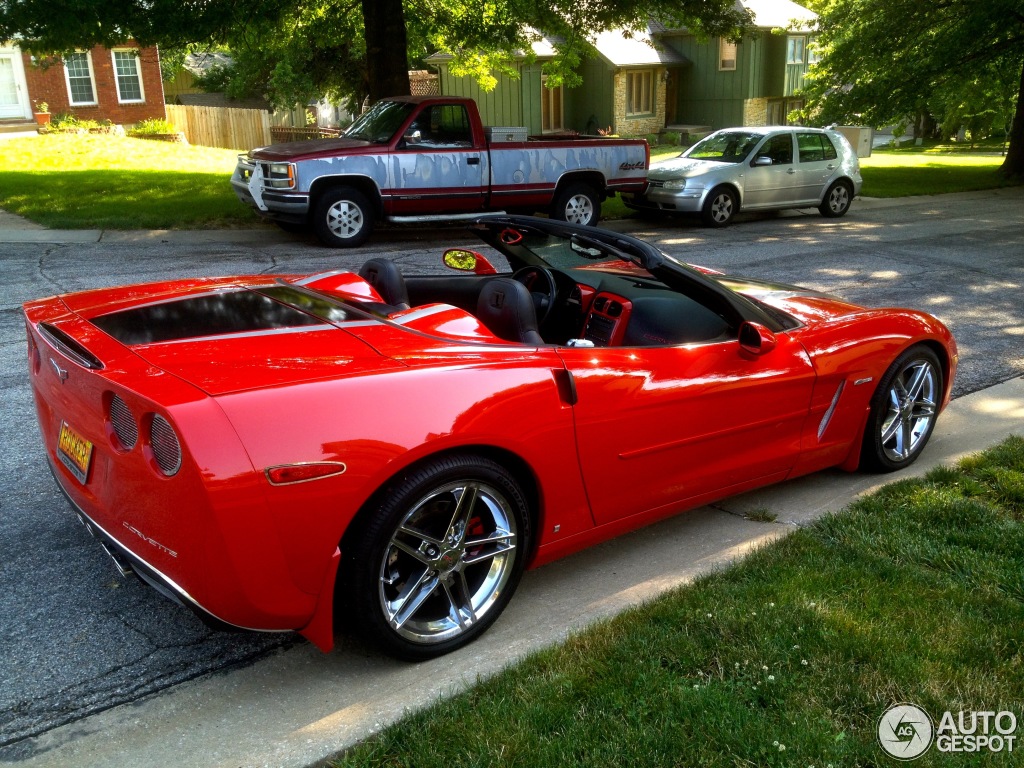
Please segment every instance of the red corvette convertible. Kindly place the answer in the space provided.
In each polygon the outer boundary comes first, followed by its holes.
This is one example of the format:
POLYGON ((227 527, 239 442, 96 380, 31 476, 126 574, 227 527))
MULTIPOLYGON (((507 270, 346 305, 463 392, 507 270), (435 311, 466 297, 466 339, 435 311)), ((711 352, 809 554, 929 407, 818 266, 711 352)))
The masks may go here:
POLYGON ((634 237, 542 219, 490 215, 472 227, 512 268, 501 273, 480 253, 456 248, 445 253, 448 275, 404 277, 392 262, 373 258, 360 269, 303 276, 194 279, 75 293, 26 303, 29 366, 41 432, 53 474, 78 515, 118 564, 218 627, 300 632, 325 651, 332 648, 336 615, 392 655, 418 660, 451 651, 486 631, 508 603, 524 570, 710 500, 828 467, 897 470, 919 456, 949 395, 957 363, 956 345, 946 326, 927 314, 905 309, 865 309, 813 291, 690 268, 634 237))

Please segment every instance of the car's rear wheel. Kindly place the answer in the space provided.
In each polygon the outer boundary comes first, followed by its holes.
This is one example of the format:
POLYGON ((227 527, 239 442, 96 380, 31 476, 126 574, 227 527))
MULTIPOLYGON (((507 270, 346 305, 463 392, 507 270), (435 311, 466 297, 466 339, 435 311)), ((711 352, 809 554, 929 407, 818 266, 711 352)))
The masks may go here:
POLYGON ((600 201, 598 193, 589 185, 584 183, 572 183, 563 188, 556 196, 551 209, 551 217, 560 220, 570 223, 590 226, 596 225, 600 217, 600 201))
POLYGON ((455 650, 479 636, 500 616, 519 582, 530 540, 530 522, 526 498, 512 474, 496 463, 478 455, 462 454, 435 459, 397 480, 380 498, 380 503, 368 512, 352 543, 345 542, 344 594, 354 615, 351 620, 366 638, 392 655, 411 660, 427 659, 455 650))
POLYGON ((373 210, 367 198, 359 191, 350 187, 335 187, 326 191, 318 197, 313 210, 313 229, 319 240, 324 244, 331 247, 355 247, 361 245, 369 236, 373 226, 373 210))
POLYGON ((730 224, 739 206, 735 192, 728 187, 723 186, 713 189, 709 194, 703 206, 701 214, 703 222, 708 226, 715 227, 723 227, 730 224))
POLYGON ((818 209, 822 216, 833 218, 843 217, 849 209, 853 198, 853 188, 849 181, 842 179, 831 184, 818 209))
POLYGON ((896 359, 883 376, 873 396, 863 442, 861 466, 868 470, 883 472, 899 470, 912 464, 919 456, 933 432, 943 394, 943 375, 939 360, 935 352, 927 346, 917 345, 907 350, 896 359))

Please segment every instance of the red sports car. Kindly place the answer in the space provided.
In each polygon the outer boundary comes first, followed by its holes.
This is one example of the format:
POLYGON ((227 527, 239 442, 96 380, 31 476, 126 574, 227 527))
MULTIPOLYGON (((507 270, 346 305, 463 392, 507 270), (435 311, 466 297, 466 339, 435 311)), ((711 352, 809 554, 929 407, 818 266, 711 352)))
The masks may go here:
POLYGON ((523 571, 666 516, 722 497, 827 467, 898 470, 918 458, 949 395, 957 363, 956 344, 944 324, 924 313, 902 309, 866 309, 817 292, 691 268, 638 239, 615 233, 529 217, 488 216, 472 225, 504 272, 479 253, 457 248, 445 253, 448 275, 404 277, 392 262, 372 258, 356 273, 192 279, 69 294, 26 303, 29 365, 42 436, 54 476, 78 515, 118 564, 218 627, 300 632, 325 651, 332 648, 336 616, 393 655, 418 660, 454 650, 488 629, 512 596, 523 571))

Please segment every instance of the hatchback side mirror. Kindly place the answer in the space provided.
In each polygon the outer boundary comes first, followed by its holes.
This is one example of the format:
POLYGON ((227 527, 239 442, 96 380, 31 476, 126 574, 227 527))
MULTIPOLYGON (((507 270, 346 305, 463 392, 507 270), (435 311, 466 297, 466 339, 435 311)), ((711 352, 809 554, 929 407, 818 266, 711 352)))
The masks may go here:
POLYGON ((472 272, 478 275, 493 275, 498 273, 495 268, 481 253, 465 249, 448 249, 443 255, 443 263, 450 268, 461 271, 472 272))
POLYGON ((759 356, 769 353, 777 344, 777 338, 768 328, 758 323, 747 321, 740 326, 739 339, 741 350, 750 354, 759 356))
POLYGON ((753 160, 752 167, 772 166, 773 162, 772 158, 766 155, 760 155, 753 160))

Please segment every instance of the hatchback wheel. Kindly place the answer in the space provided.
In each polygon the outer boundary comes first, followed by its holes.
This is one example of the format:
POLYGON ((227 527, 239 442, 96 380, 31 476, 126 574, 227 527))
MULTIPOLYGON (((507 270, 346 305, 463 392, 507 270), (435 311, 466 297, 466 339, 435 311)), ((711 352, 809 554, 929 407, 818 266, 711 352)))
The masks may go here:
POLYGON ((716 227, 723 227, 728 225, 732 220, 739 207, 738 201, 735 193, 727 187, 719 187, 712 190, 705 201, 702 211, 702 220, 707 226, 716 227))
POLYGON ((838 180, 830 186, 819 208, 821 215, 826 217, 835 218, 842 217, 849 209, 853 196, 853 187, 847 180, 838 180))

